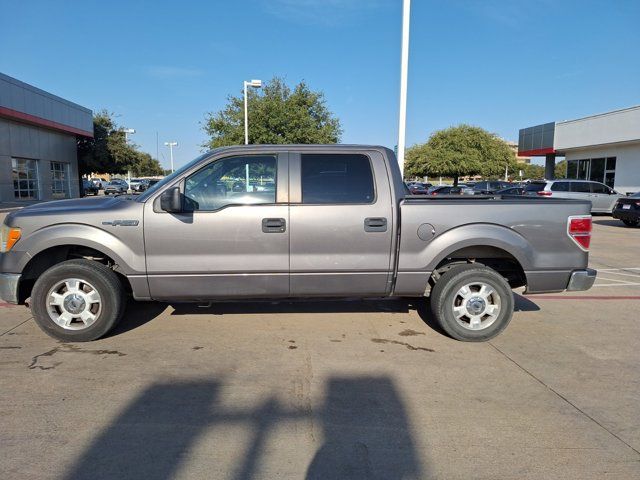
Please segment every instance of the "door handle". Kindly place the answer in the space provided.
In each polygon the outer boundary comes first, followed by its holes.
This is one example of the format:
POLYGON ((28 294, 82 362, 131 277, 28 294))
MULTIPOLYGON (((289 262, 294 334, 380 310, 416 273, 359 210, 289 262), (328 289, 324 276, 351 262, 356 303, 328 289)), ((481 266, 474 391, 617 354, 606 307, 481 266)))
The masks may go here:
POLYGON ((263 218, 262 221, 262 231, 265 233, 282 233, 286 231, 286 220, 283 218, 263 218))
POLYGON ((364 228, 365 232, 387 232, 387 219, 383 217, 367 217, 364 221, 364 228))

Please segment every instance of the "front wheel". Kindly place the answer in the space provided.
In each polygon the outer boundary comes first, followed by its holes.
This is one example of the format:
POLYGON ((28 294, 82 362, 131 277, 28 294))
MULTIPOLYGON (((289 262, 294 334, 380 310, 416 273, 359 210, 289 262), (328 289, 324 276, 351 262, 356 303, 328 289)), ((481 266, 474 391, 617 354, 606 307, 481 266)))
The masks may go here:
POLYGON ((624 224, 630 227, 637 227, 640 222, 639 220, 630 220, 624 219, 626 220, 622 220, 624 224))
POLYGON ((436 320, 445 332, 455 339, 463 341, 486 341, 495 337, 506 328, 512 318, 514 307, 513 293, 507 281, 496 271, 482 265, 468 264, 454 267, 446 272, 439 278, 431 292, 430 299, 431 311, 436 320))
POLYGON ((57 340, 76 342, 92 341, 104 335, 115 326, 124 312, 125 302, 124 292, 120 281, 115 273, 107 266, 91 260, 69 260, 56 265, 45 271, 35 283, 31 296, 31 308, 35 321, 44 332, 57 340))

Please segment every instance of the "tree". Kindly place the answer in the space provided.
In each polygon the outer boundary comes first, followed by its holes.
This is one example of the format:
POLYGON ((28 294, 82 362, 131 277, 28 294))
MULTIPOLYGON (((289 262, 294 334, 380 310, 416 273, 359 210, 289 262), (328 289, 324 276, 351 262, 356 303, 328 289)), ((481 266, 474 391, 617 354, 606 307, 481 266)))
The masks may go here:
MULTIPOLYGON (((249 89, 248 94, 249 140, 251 144, 338 143, 342 132, 339 120, 328 110, 323 93, 311 91, 305 82, 301 82, 292 89, 287 86, 282 78, 275 77, 263 86, 261 90, 249 89)), ((226 107, 218 112, 210 112, 206 114, 203 129, 210 138, 202 146, 208 149, 223 146, 244 144, 244 100, 242 95, 236 97, 229 95, 226 107)))
POLYGON ((136 157, 130 169, 131 170, 131 174, 137 177, 152 176, 164 175, 164 171, 158 160, 153 158, 151 155, 145 152, 136 152, 136 157))
POLYGON ((523 172, 523 178, 530 179, 543 179, 545 175, 545 170, 544 166, 535 164, 526 164, 519 167, 523 172))
POLYGON ((559 179, 563 179, 566 178, 567 174, 567 162, 566 160, 562 160, 555 165, 554 174, 555 178, 559 179))
POLYGON ((163 174, 159 162, 146 153, 140 152, 135 144, 127 143, 125 134, 120 126, 115 121, 112 114, 105 110, 95 113, 93 119, 94 138, 78 137, 77 145, 79 172, 82 175, 94 172, 105 173, 124 173, 130 170, 135 176, 147 176, 163 174))
POLYGON ((434 132, 425 144, 416 145, 407 150, 406 157, 405 172, 406 176, 445 176, 454 178, 454 184, 457 185, 458 177, 468 175, 481 175, 485 177, 496 177, 504 175, 506 166, 512 173, 517 167, 515 155, 507 143, 494 134, 488 132, 481 128, 463 124, 458 126, 452 127, 434 132))

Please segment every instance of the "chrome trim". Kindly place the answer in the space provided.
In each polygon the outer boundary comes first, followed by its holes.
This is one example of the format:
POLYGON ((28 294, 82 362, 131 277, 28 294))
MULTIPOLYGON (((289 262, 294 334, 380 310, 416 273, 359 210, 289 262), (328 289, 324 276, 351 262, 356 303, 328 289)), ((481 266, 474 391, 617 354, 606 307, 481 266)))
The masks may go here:
POLYGON ((570 279, 567 286, 567 291, 582 291, 590 289, 593 285, 595 281, 597 274, 596 270, 588 268, 584 270, 576 270, 571 273, 570 279))
POLYGON ((20 274, 0 273, 0 300, 13 304, 17 304, 19 299, 18 296, 18 291, 19 283, 21 276, 20 274))

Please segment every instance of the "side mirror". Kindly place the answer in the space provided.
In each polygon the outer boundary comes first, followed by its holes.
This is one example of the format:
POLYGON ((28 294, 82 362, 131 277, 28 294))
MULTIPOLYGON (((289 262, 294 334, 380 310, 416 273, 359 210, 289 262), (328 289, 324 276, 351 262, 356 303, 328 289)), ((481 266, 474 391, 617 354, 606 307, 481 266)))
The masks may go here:
POLYGON ((163 192, 160 197, 160 206, 161 210, 171 213, 178 213, 182 212, 182 202, 181 195, 179 187, 173 187, 163 192))

